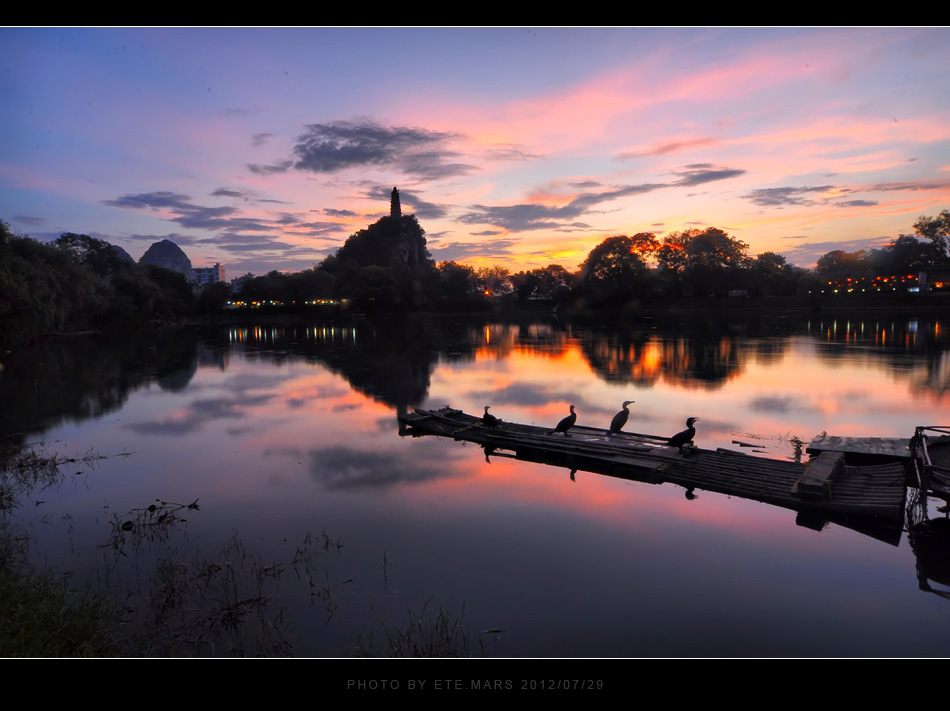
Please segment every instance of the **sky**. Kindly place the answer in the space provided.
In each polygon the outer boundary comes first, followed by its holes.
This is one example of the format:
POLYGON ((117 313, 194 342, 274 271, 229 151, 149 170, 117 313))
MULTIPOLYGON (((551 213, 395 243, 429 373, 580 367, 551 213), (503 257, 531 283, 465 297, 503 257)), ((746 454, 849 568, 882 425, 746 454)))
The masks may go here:
POLYGON ((389 212, 390 191, 398 186, 404 214, 417 215, 433 258, 520 271, 556 263, 574 270, 597 244, 613 235, 716 227, 747 244, 751 256, 771 250, 806 268, 827 251, 879 247, 912 230, 918 217, 950 209, 950 28, 10 28, 0 28, 0 218, 15 232, 48 241, 67 231, 88 234, 121 246, 137 260, 153 242, 169 238, 185 250, 194 266, 224 265, 228 275, 311 269, 350 236, 389 212))

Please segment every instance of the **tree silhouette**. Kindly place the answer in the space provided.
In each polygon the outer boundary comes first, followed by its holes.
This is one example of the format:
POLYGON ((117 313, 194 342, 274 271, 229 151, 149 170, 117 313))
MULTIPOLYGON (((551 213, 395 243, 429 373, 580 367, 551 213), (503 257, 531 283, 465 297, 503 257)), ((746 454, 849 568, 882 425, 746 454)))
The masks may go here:
POLYGON ((717 228, 710 227, 704 230, 692 229, 668 235, 657 253, 657 260, 670 280, 674 295, 682 290, 695 296, 705 296, 726 291, 739 275, 739 270, 746 266, 748 245, 717 228))
POLYGON ((938 261, 945 264, 950 262, 950 211, 944 210, 935 218, 921 216, 914 225, 915 233, 920 236, 930 240, 934 247, 938 261))
POLYGON ((592 250, 579 268, 581 289, 597 302, 614 301, 624 301, 636 295, 642 295, 645 289, 647 270, 646 265, 638 252, 640 242, 624 235, 620 235, 606 239, 592 250))

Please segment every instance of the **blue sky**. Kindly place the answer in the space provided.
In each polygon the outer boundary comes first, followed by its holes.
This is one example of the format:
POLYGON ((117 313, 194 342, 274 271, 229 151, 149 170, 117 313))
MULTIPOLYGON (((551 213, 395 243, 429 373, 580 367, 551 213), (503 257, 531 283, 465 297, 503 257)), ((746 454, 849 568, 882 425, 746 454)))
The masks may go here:
POLYGON ((391 186, 399 186, 405 211, 418 214, 434 258, 520 269, 558 263, 573 269, 604 237, 714 226, 747 243, 752 254, 775 250, 802 267, 829 250, 879 246, 912 229, 915 219, 950 207, 950 30, 943 28, 509 28, 243 29, 1 28, 0 92, 6 109, 0 118, 0 217, 16 232, 50 240, 65 231, 88 233, 120 245, 137 258, 156 240, 170 238, 184 248, 196 267, 221 262, 230 274, 309 268, 386 211, 391 186))

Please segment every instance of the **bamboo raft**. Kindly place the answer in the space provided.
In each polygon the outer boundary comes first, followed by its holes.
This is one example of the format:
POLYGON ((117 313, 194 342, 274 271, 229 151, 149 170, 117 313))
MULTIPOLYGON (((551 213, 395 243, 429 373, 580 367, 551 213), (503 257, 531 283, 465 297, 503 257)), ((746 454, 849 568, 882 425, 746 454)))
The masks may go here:
POLYGON ((856 519, 887 525, 903 522, 906 492, 905 467, 897 462, 859 466, 846 465, 843 453, 825 452, 808 464, 763 458, 726 450, 706 450, 694 447, 683 451, 666 445, 667 437, 624 432, 607 437, 607 430, 581 426, 572 427, 569 437, 550 433, 551 429, 531 425, 503 422, 499 427, 485 427, 480 418, 446 407, 439 410, 418 410, 398 417, 406 428, 401 434, 413 436, 436 435, 479 444, 485 449, 486 457, 501 456, 570 468, 572 472, 579 469, 652 484, 671 483, 690 489, 700 489, 754 500, 837 521, 856 519))

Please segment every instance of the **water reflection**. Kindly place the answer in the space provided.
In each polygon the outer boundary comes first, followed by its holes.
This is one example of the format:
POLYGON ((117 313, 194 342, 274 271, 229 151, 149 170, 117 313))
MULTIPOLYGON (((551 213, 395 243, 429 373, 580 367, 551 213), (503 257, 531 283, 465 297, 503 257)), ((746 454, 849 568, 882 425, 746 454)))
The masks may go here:
MULTIPOLYGON (((656 390, 656 397, 642 399, 630 422, 654 432, 670 431, 688 415, 702 416, 712 432, 751 430, 732 416, 741 410, 771 424, 784 417, 790 424, 827 419, 861 413, 865 418, 905 408, 890 399, 891 386, 875 378, 873 369, 881 369, 933 404, 942 404, 950 393, 950 339, 937 318, 780 318, 768 325, 769 338, 746 335, 762 330, 753 323, 737 328, 721 322, 716 330, 706 321, 668 325, 650 322, 623 332, 577 328, 558 322, 469 323, 418 318, 342 324, 280 324, 141 334, 125 339, 84 338, 55 341, 15 358, 0 376, 0 396, 9 404, 0 415, 0 430, 23 440, 63 421, 96 418, 121 408, 131 392, 154 385, 167 392, 185 392, 200 367, 227 373, 233 356, 280 365, 298 362, 319 364, 343 378, 349 388, 402 413, 427 401, 439 363, 454 367, 493 361, 502 366, 448 387, 440 379, 438 396, 493 403, 500 418, 519 416, 556 422, 568 404, 576 404, 582 421, 609 420, 619 396, 604 397, 602 388, 576 387, 580 364, 605 384, 656 390), (812 352, 833 369, 823 372, 801 364, 812 352), (833 375, 837 365, 851 369, 847 380, 833 375), (690 396, 691 389, 707 391, 709 395, 690 396), (716 392, 735 382, 728 395, 716 392)), ((229 421, 232 435, 247 432, 247 419, 274 399, 273 386, 283 378, 276 372, 230 378, 225 392, 194 398, 175 412, 125 425, 138 433, 175 436, 216 420, 229 421)), ((286 394, 286 405, 303 411, 313 399, 333 395, 333 385, 286 394)), ((332 412, 341 415, 360 407, 356 401, 335 402, 332 412)))
MULTIPOLYGON (((130 338, 81 338, 55 341, 14 357, 0 376, 0 398, 13 405, 0 412, 0 431, 37 432, 68 419, 94 418, 121 408, 129 393, 153 383, 163 390, 179 392, 187 388, 199 366, 227 371, 232 354, 277 365, 298 360, 320 363, 344 378, 350 387, 402 412, 425 401, 429 393, 432 374, 438 363, 465 363, 490 358, 501 361, 514 354, 564 360, 575 347, 592 372, 608 384, 716 389, 746 373, 752 364, 773 366, 794 355, 795 338, 806 334, 820 359, 853 366, 863 358, 882 365, 895 376, 907 380, 913 392, 942 396, 950 390, 950 330, 936 317, 904 317, 775 319, 766 326, 752 322, 711 324, 709 320, 670 324, 652 322, 620 332, 577 328, 556 321, 465 324, 461 322, 418 318, 342 324, 261 325, 139 334, 130 338), (765 340, 756 335, 765 329, 770 335, 765 340)), ((240 391, 231 398, 194 401, 192 411, 173 423, 156 424, 156 431, 178 432, 205 418, 239 418, 242 407, 267 401, 240 391)), ((514 381, 475 393, 498 403, 534 404, 569 399, 572 391, 542 383, 514 381)), ((753 411, 786 413, 802 406, 790 398, 764 394, 749 401, 753 411)), ((584 409, 600 412, 606 405, 585 402, 584 409)))
MULTIPOLYGON (((950 403, 949 340, 941 320, 925 316, 860 316, 745 319, 646 319, 619 329, 569 324, 556 319, 507 321, 430 319, 230 325, 118 338, 58 339, 14 357, 0 374, 0 431, 20 442, 47 438, 63 449, 135 452, 129 459, 107 460, 81 490, 45 495, 33 513, 49 522, 35 525, 48 544, 94 550, 104 537, 81 532, 102 514, 103 501, 126 512, 160 497, 186 503, 200 498, 202 510, 188 532, 193 545, 216 545, 238 528, 262 546, 324 528, 345 544, 320 581, 341 606, 328 630, 323 607, 318 618, 296 610, 311 653, 338 653, 367 619, 365 602, 372 597, 375 611, 436 597, 448 605, 466 601, 477 629, 509 629, 492 653, 570 655, 936 653, 950 632, 950 614, 919 599, 944 600, 906 586, 918 564, 907 545, 888 547, 833 522, 818 536, 782 511, 695 488, 691 501, 682 490, 525 462, 452 441, 398 438, 397 413, 449 404, 480 416, 487 404, 500 419, 553 427, 574 404, 580 426, 607 427, 623 400, 634 400, 624 432, 675 434, 689 416, 701 417, 695 441, 701 447, 735 449, 743 441, 777 459, 794 458, 795 443, 821 433, 908 437, 916 425, 945 422, 950 403), (913 638, 866 622, 869 617, 925 631, 913 638), (362 612, 346 617, 343 591, 362 612), (800 631, 804 619, 813 639, 800 631)), ((945 578, 937 563, 921 563, 922 579, 937 591, 945 578)), ((72 569, 69 551, 48 558, 72 569)))
POLYGON ((212 362, 223 369, 226 365, 221 354, 209 357, 207 350, 199 346, 199 336, 192 330, 141 333, 131 338, 80 337, 51 340, 44 345, 13 354, 0 376, 0 400, 6 404, 0 410, 0 434, 21 441, 64 422, 98 418, 122 408, 130 394, 153 383, 163 390, 179 393, 187 388, 199 366, 212 362), (199 363, 199 353, 205 362, 199 363))

